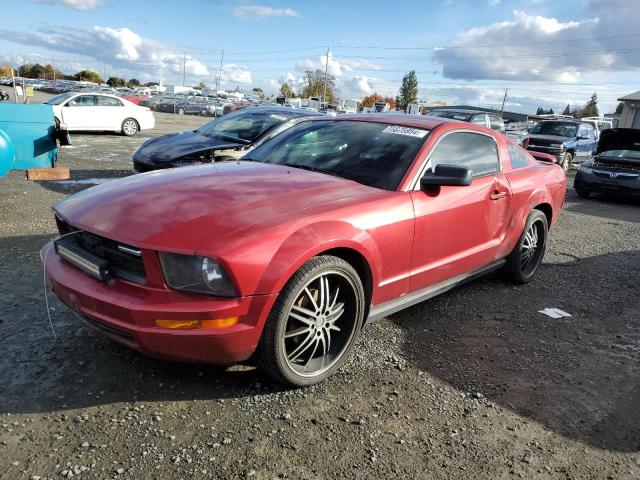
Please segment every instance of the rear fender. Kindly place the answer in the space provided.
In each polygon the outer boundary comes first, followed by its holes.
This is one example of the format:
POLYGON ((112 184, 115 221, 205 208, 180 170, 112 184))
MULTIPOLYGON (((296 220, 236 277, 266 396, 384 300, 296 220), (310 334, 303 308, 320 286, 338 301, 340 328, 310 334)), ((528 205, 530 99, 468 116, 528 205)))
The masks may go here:
POLYGON ((533 209, 542 204, 547 204, 551 205, 552 211, 552 220, 549 226, 554 223, 558 213, 554 210, 554 203, 551 195, 547 189, 543 188, 533 190, 527 201, 514 213, 508 229, 512 232, 503 244, 502 253, 501 257, 508 255, 513 249, 517 243, 524 229, 528 217, 533 209))

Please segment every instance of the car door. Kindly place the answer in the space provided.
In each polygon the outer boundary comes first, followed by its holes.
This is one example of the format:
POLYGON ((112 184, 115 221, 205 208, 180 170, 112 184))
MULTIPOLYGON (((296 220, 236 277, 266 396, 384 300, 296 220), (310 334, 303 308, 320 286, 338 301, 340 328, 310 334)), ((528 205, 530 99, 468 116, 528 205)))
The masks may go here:
POLYGON ((108 96, 96 95, 97 105, 96 109, 98 114, 96 124, 96 129, 118 131, 122 128, 122 123, 125 116, 124 112, 125 108, 123 103, 120 99, 108 96))
POLYGON ((79 95, 67 101, 64 105, 62 111, 62 121, 67 125, 67 129, 71 131, 76 130, 91 130, 95 129, 96 121, 96 95, 79 95))
POLYGON ((593 126, 586 123, 584 123, 579 125, 577 136, 576 153, 576 161, 582 162, 589 156, 591 151, 595 149, 595 132, 593 126))
POLYGON ((411 262, 410 290, 416 291, 478 270, 492 263, 496 258, 499 246, 506 232, 511 193, 509 184, 501 169, 498 144, 493 136, 475 131, 456 131, 444 135, 434 146, 428 156, 424 167, 427 174, 438 164, 460 165, 472 169, 473 179, 471 185, 463 187, 445 186, 436 189, 420 190, 420 181, 411 193, 415 212, 415 225, 414 244, 411 262))

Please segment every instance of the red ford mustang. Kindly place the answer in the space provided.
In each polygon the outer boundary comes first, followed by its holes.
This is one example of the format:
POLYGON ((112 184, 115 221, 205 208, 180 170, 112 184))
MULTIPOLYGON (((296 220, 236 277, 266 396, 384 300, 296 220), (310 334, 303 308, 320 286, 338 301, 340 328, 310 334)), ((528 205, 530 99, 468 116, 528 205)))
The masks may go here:
POLYGON ((54 207, 61 236, 41 249, 49 284, 61 300, 90 324, 118 342, 156 357, 191 362, 231 363, 254 358, 271 376, 293 385, 309 385, 330 376, 346 361, 363 324, 435 296, 465 281, 499 268, 515 282, 528 282, 536 272, 544 254, 549 227, 556 222, 565 196, 565 175, 558 165, 537 160, 503 135, 483 127, 439 118, 387 115, 358 115, 302 122, 251 152, 251 158, 139 175, 109 182, 72 196, 54 207))

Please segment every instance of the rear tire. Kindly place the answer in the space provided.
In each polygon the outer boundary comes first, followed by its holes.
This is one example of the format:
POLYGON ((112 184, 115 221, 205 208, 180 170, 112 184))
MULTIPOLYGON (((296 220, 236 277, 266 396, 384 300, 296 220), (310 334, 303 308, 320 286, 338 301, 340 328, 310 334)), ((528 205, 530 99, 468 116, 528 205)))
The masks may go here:
POLYGON ((568 152, 564 154, 561 165, 564 171, 567 172, 571 169, 571 164, 573 160, 573 155, 569 152, 568 152))
POLYGON ((181 107, 177 109, 177 112, 179 115, 183 115, 185 112, 184 108, 181 107))
POLYGON ((357 273, 349 263, 335 256, 319 256, 308 260, 290 279, 280 293, 267 319, 256 353, 255 358, 260 368, 280 382, 296 387, 310 386, 332 376, 348 359, 364 322, 366 303, 363 285, 357 273))
POLYGON ((523 284, 531 281, 543 259, 546 247, 546 242, 548 234, 548 222, 545 214, 539 210, 533 210, 528 217, 522 234, 516 245, 507 258, 506 264, 502 267, 501 272, 505 278, 515 283, 523 284))
POLYGON ((205 116, 207 115, 207 111, 206 109, 202 109, 200 113, 202 115, 200 116, 205 116))
POLYGON ((139 126, 136 120, 132 118, 128 118, 123 121, 122 128, 121 130, 124 135, 129 136, 133 136, 138 132, 139 128, 139 126))

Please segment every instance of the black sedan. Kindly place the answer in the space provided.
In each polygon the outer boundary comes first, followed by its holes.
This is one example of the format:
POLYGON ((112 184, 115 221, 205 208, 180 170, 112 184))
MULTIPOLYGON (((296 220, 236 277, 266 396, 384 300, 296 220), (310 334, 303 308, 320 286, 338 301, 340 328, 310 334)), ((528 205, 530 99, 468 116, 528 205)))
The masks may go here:
POLYGON ((597 148, 592 159, 583 163, 577 173, 574 183, 574 187, 579 196, 586 198, 592 193, 610 193, 615 195, 640 197, 640 130, 634 129, 617 128, 602 131, 597 148))
POLYGON ((280 107, 261 107, 239 110, 226 115, 204 125, 197 130, 171 134, 151 139, 143 143, 133 154, 133 168, 135 174, 154 170, 240 158, 255 147, 280 132, 305 118, 321 115, 304 110, 298 110, 280 107))

